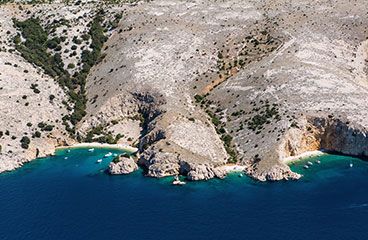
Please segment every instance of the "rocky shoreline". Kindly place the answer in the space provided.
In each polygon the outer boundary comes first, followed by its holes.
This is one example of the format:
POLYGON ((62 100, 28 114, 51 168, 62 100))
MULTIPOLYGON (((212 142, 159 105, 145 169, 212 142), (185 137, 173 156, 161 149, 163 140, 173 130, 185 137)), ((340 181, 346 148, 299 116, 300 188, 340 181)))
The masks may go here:
POLYGON ((141 2, 137 5, 123 4, 105 5, 106 1, 86 3, 82 8, 72 3, 30 5, 25 9, 15 4, 0 5, 0 21, 2 28, 0 32, 0 95, 2 115, 0 115, 0 172, 11 171, 34 159, 54 154, 55 147, 76 144, 76 147, 116 147, 137 152, 137 159, 118 159, 111 166, 111 174, 127 173, 140 166, 149 178, 182 175, 194 181, 225 177, 228 170, 226 164, 233 163, 240 165, 245 174, 258 181, 296 180, 303 176, 291 171, 284 161, 321 148, 353 156, 368 156, 368 112, 365 105, 368 100, 367 64, 368 60, 367 19, 361 19, 365 3, 359 0, 347 13, 344 1, 302 5, 283 0, 243 2, 239 1, 216 3, 208 1, 190 3, 174 0, 141 2), (23 23, 44 32, 42 54, 58 62, 58 66, 48 66, 49 62, 35 62, 22 56, 27 39, 23 32, 23 23), (77 144, 82 141, 116 143, 119 145, 77 144), (50 69, 58 69, 59 75, 51 74, 50 69), (97 5, 104 9, 96 14, 97 5))

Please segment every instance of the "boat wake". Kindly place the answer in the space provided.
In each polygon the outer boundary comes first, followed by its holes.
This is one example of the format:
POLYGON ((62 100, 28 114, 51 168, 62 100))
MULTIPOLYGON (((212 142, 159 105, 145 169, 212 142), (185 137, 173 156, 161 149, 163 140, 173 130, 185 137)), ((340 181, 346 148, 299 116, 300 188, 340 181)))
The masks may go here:
POLYGON ((368 203, 363 203, 365 204, 353 204, 348 207, 349 209, 356 208, 361 208, 368 207, 368 203))

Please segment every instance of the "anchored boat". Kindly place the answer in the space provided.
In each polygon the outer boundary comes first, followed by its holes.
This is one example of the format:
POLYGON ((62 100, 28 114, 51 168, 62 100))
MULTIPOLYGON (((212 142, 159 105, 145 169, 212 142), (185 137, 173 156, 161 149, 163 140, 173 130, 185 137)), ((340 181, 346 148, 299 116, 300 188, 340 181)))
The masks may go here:
POLYGON ((106 158, 112 156, 112 153, 110 152, 108 153, 104 156, 106 158))
POLYGON ((174 178, 173 182, 171 183, 174 185, 184 185, 187 183, 182 181, 181 181, 178 176, 177 174, 174 178))

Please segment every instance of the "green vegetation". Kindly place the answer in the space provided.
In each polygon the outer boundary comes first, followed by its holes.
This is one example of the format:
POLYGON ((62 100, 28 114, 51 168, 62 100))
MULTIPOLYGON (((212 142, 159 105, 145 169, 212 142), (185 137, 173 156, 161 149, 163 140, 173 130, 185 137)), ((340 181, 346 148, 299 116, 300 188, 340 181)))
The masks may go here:
POLYGON ((21 22, 13 18, 14 26, 22 31, 22 36, 27 40, 23 43, 19 43, 15 45, 15 47, 27 61, 36 65, 43 68, 45 72, 55 78, 60 75, 64 73, 62 62, 60 56, 53 56, 47 52, 46 44, 48 37, 48 33, 44 30, 40 24, 40 20, 35 18, 31 18, 21 22))
POLYGON ((222 139, 224 142, 225 149, 230 156, 230 160, 229 158, 228 161, 230 163, 236 163, 237 161, 237 155, 235 150, 231 149, 232 136, 228 135, 224 135, 223 134, 222 139))
POLYGON ((116 158, 115 156, 112 162, 115 163, 115 164, 120 162, 120 159, 118 155, 116 158))
POLYGON ((75 64, 71 63, 69 63, 67 67, 68 69, 72 69, 75 68, 75 64))
POLYGON ((42 122, 41 122, 37 124, 39 125, 38 126, 41 130, 42 131, 52 131, 54 126, 52 125, 48 125, 42 122))
MULTIPOLYGON (((24 21, 13 20, 15 27, 20 30, 25 41, 21 42, 20 36, 13 39, 16 48, 27 61, 43 69, 46 73, 52 77, 65 89, 74 108, 71 114, 63 117, 63 124, 68 132, 74 137, 75 132, 75 128, 69 125, 68 121, 74 126, 86 115, 86 105, 87 99, 85 93, 85 89, 86 79, 91 67, 103 58, 100 53, 103 45, 107 38, 104 34, 102 24, 104 11, 100 11, 89 25, 90 29, 88 33, 92 40, 91 47, 93 51, 84 50, 81 57, 82 67, 81 72, 75 72, 72 77, 68 71, 64 69, 64 64, 59 53, 52 54, 47 51, 47 48, 53 49, 57 51, 61 49, 60 43, 62 39, 56 37, 48 40, 49 33, 54 30, 58 26, 62 24, 68 24, 63 21, 56 22, 53 26, 46 29, 42 27, 38 18, 30 18, 24 21)), ((35 93, 40 93, 37 88, 37 84, 32 84, 31 87, 35 93)), ((80 39, 76 38, 72 41, 77 44, 81 43, 80 39)), ((74 68, 74 65, 69 64, 67 68, 74 68)), ((43 130, 53 129, 50 126, 43 130)), ((70 111, 69 104, 65 104, 70 111)), ((88 39, 85 35, 83 39, 88 39)))
POLYGON ((202 101, 204 97, 200 95, 195 95, 194 97, 197 103, 201 102, 202 101))
POLYGON ((217 108, 215 113, 214 113, 209 109, 208 108, 213 102, 209 100, 205 99, 206 95, 204 96, 197 95, 195 96, 196 102, 201 104, 201 107, 206 108, 206 112, 210 118, 211 122, 215 125, 216 133, 222 136, 221 137, 221 138, 224 143, 224 147, 227 153, 229 154, 230 158, 228 159, 228 163, 236 163, 237 161, 237 153, 235 149, 233 149, 232 142, 233 137, 227 134, 226 133, 225 127, 224 129, 225 124, 220 121, 217 115, 218 114, 222 113, 222 109, 221 108, 217 108))
POLYGON ((88 132, 86 137, 84 139, 83 137, 83 142, 97 142, 104 143, 115 144, 119 141, 122 136, 121 134, 117 134, 114 139, 112 132, 106 132, 105 127, 104 125, 100 124, 100 125, 94 128, 89 132, 88 132), (100 135, 96 138, 94 136, 96 135, 100 135))
POLYGON ((20 139, 21 145, 21 147, 25 149, 28 149, 30 143, 30 139, 26 136, 23 136, 21 140, 20 139))
POLYGON ((32 135, 32 138, 36 137, 39 138, 41 137, 41 132, 37 131, 32 135))
POLYGON ((278 105, 277 104, 273 104, 272 109, 266 100, 266 104, 258 108, 253 108, 252 112, 258 112, 260 113, 256 115, 249 119, 245 120, 245 123, 247 123, 249 129, 253 131, 259 131, 264 128, 264 124, 270 124, 272 119, 276 119, 274 120, 279 121, 281 118, 279 114, 278 107, 277 109, 278 105))
POLYGON ((39 92, 40 94, 40 90, 36 87, 38 87, 38 84, 31 84, 30 88, 34 91, 34 93, 38 94, 39 92))
POLYGON ((126 153, 122 153, 122 154, 114 158, 112 162, 115 163, 121 162, 120 161, 120 159, 121 157, 126 158, 130 158, 130 155, 126 153))

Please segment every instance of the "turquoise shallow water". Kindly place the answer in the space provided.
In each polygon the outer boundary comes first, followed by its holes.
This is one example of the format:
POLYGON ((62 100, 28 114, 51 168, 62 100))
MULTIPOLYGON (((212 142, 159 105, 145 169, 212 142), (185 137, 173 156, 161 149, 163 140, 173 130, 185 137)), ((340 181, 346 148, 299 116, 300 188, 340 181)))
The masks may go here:
MULTIPOLYGON (((82 148, 73 150, 68 154, 65 150, 57 152, 57 156, 37 160, 16 171, 0 175, 0 239, 195 239, 368 239, 367 221, 368 217, 368 164, 358 159, 333 155, 319 157, 321 164, 315 164, 307 170, 302 168, 306 161, 292 164, 292 169, 305 175, 303 179, 297 182, 257 183, 245 177, 239 178, 237 174, 231 174, 225 179, 189 183, 184 186, 170 186, 171 178, 159 179, 143 177, 141 170, 127 176, 111 176, 105 173, 111 157, 96 165, 96 161, 108 152, 118 153, 122 151, 111 149, 97 149, 92 153, 82 148), (354 165, 353 169, 348 167, 351 160, 354 165)), ((307 159, 315 163, 317 158, 307 159)))

